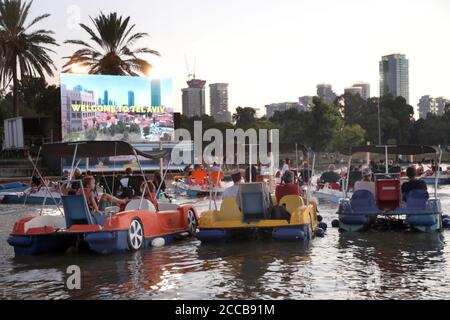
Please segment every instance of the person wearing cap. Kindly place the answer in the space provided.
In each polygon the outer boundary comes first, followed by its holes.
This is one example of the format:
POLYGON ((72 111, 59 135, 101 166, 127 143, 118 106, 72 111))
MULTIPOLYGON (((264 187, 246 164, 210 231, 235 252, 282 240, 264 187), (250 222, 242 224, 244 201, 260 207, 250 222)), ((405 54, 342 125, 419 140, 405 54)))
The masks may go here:
POLYGON ((301 189, 299 185, 294 183, 295 182, 294 180, 295 176, 293 172, 291 171, 286 171, 284 175, 283 176, 283 183, 277 186, 275 193, 275 194, 277 201, 278 205, 284 196, 295 195, 301 196, 301 189))
POLYGON ((356 182, 354 188, 354 192, 365 190, 371 192, 375 199, 376 194, 375 191, 375 184, 372 180, 372 172, 370 168, 364 168, 362 171, 363 180, 356 182))
POLYGON ((232 178, 234 185, 224 190, 223 194, 223 198, 237 198, 240 184, 241 184, 242 180, 242 174, 239 172, 237 172, 232 175, 232 178))
POLYGON ((409 180, 408 181, 403 183, 401 187, 401 191, 403 196, 403 200, 406 202, 409 191, 410 192, 414 190, 423 190, 427 191, 427 185, 425 181, 420 179, 416 179, 416 169, 413 167, 408 167, 406 173, 409 180))

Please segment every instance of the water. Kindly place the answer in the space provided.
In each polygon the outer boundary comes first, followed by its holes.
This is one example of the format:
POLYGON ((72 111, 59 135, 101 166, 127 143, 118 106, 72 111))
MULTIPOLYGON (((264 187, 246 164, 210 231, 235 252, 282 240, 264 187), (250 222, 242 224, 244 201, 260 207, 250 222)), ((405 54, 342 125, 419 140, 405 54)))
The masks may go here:
MULTIPOLYGON (((132 253, 104 256, 89 254, 73 254, 16 259, 6 240, 14 222, 21 216, 39 213, 40 207, 4 206, 0 206, 0 299, 425 299, 450 299, 450 230, 439 234, 428 234, 397 232, 344 234, 330 228, 325 238, 313 240, 310 245, 295 243, 280 243, 272 241, 215 245, 203 245, 195 239, 182 241, 169 246, 132 253), (82 290, 70 291, 65 287, 67 266, 76 264, 82 269, 82 290)), ((319 209, 328 224, 335 218, 336 205, 322 203, 319 209)), ((439 191, 445 212, 450 212, 450 188, 444 188, 439 191)), ((45 208, 47 213, 56 213, 55 208, 45 208)), ((208 204, 204 201, 199 206, 204 209, 208 204)))

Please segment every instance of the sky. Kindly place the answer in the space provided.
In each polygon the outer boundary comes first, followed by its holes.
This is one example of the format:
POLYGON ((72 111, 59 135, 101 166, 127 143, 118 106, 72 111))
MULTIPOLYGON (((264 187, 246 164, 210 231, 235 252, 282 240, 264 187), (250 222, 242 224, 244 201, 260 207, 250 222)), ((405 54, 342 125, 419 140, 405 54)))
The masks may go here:
POLYGON ((95 96, 96 102, 100 97, 103 101, 105 89, 108 91, 108 99, 120 106, 128 105, 128 94, 131 90, 134 94, 134 106, 152 106, 152 94, 158 95, 161 100, 161 104, 168 108, 173 109, 173 81, 170 79, 158 79, 159 83, 159 90, 153 91, 151 79, 147 77, 116 76, 102 75, 75 74, 62 73, 58 80, 61 85, 66 85, 67 89, 72 90, 77 86, 81 86, 84 91, 93 91, 95 96))
MULTIPOLYGON (((50 13, 51 17, 42 22, 39 26, 54 30, 57 41, 62 44, 54 57, 58 70, 63 64, 63 58, 73 53, 76 47, 61 43, 68 39, 88 39, 87 34, 76 26, 79 21, 91 25, 89 16, 116 11, 131 18, 138 31, 150 33, 150 37, 140 42, 139 46, 147 46, 160 52, 163 57, 150 59, 154 66, 153 77, 172 77, 174 81, 175 111, 181 111, 181 88, 186 86, 188 69, 195 69, 196 76, 211 83, 220 82, 229 83, 229 99, 231 112, 238 106, 260 108, 271 103, 290 101, 297 101, 300 96, 316 94, 316 85, 320 83, 331 83, 335 92, 342 95, 344 88, 360 80, 371 83, 372 97, 379 94, 379 61, 383 55, 394 53, 405 53, 410 61, 410 104, 416 107, 420 97, 426 95, 450 97, 450 85, 447 78, 450 73, 450 34, 450 1, 444 0, 210 0, 34 0, 33 14, 50 13)), ((57 82, 60 77, 55 77, 51 82, 57 82)))
POLYGON ((85 90, 94 92, 96 100, 99 98, 103 99, 105 90, 108 90, 108 98, 120 106, 128 104, 128 92, 133 90, 134 94, 135 106, 149 106, 151 103, 151 84, 149 79, 138 77, 99 76, 93 75, 67 74, 62 74, 60 78, 61 84, 66 85, 69 90, 70 90, 79 85, 85 90))

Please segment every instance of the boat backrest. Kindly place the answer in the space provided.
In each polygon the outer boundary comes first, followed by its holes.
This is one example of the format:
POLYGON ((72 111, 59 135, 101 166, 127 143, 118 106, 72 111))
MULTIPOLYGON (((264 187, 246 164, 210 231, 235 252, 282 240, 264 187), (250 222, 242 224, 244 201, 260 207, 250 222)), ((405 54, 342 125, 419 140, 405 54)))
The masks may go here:
POLYGON ((279 204, 282 206, 285 206, 289 213, 293 214, 297 208, 305 206, 304 205, 304 200, 300 197, 296 195, 290 195, 286 196, 281 199, 279 204))
POLYGON ((407 204, 407 208, 425 210, 429 199, 429 193, 425 190, 412 190, 408 193, 406 202, 407 204))
POLYGON ((94 224, 94 221, 88 208, 85 198, 81 195, 70 195, 66 196, 62 196, 62 200, 64 212, 66 223, 66 227, 69 228, 74 225, 87 225, 94 224))
POLYGON ((216 216, 216 220, 221 221, 243 221, 243 217, 242 213, 239 209, 238 205, 235 198, 231 197, 233 198, 225 198, 222 203, 221 205, 220 212, 218 212, 216 216))
POLYGON ((270 202, 268 204, 264 194, 264 185, 261 183, 250 183, 248 184, 241 184, 238 193, 240 201, 240 205, 243 216, 243 220, 246 221, 263 220, 269 217, 270 202))
POLYGON ((150 201, 145 199, 141 201, 141 199, 133 199, 135 200, 131 200, 126 206, 125 211, 131 211, 136 210, 149 211, 156 212, 156 208, 155 207, 150 201))
POLYGON ((373 195, 370 191, 364 190, 359 190, 354 193, 351 200, 351 206, 354 211, 358 211, 359 209, 376 208, 376 203, 373 195))
POLYGON ((401 201, 401 188, 399 180, 393 180, 381 179, 376 181, 376 185, 377 203, 378 208, 382 210, 394 210, 400 207, 401 201))

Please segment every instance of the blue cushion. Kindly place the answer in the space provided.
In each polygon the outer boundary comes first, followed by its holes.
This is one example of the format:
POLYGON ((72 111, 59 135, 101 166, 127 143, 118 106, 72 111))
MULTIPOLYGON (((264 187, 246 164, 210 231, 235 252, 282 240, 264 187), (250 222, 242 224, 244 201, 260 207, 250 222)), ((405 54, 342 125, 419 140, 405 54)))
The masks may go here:
POLYGON ((426 208, 427 201, 429 200, 429 193, 425 190, 411 190, 407 195, 407 207, 416 209, 425 210, 426 208))
POLYGON ((62 196, 62 200, 66 222, 66 227, 69 228, 74 224, 81 225, 88 225, 94 223, 84 198, 82 195, 71 195, 67 196, 62 196))
POLYGON ((376 206, 375 200, 371 192, 370 192, 366 190, 359 190, 354 193, 351 200, 351 206, 354 213, 373 213, 375 214, 381 212, 376 206))
POLYGON ((263 198, 263 194, 259 192, 251 192, 247 193, 242 193, 242 212, 244 216, 244 220, 259 219, 264 219, 264 211, 265 213, 263 198))

